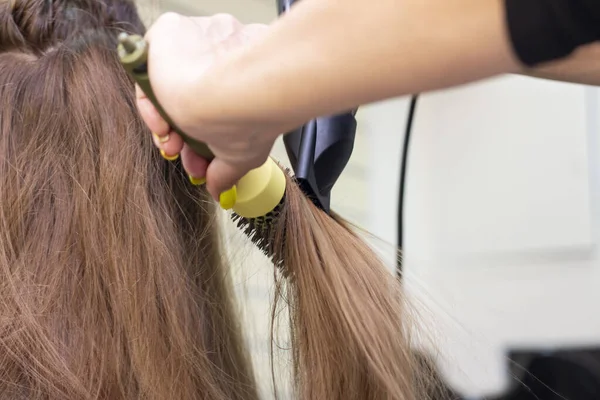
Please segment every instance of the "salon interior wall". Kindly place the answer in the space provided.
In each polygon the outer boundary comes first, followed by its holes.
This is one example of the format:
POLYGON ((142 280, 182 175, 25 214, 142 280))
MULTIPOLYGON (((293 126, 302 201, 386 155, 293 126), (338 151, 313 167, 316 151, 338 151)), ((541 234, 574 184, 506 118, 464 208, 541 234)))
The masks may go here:
MULTIPOLYGON (((502 393, 508 389, 510 378, 506 349, 549 350, 556 347, 600 345, 600 315, 596 306, 600 303, 600 258, 598 254, 600 213, 600 91, 591 87, 513 76, 506 76, 455 89, 424 95, 418 104, 409 155, 405 216, 405 269, 407 285, 425 322, 429 322, 441 357, 439 364, 447 382, 464 395, 478 398, 502 393)), ((398 167, 408 104, 408 99, 396 99, 362 109, 362 125, 369 149, 368 192, 377 195, 366 224, 370 231, 388 240, 396 240, 395 214, 398 185, 398 167)), ((386 256, 392 264, 393 252, 386 256)))
MULTIPOLYGON (((596 250, 600 240, 595 231, 600 225, 600 94, 593 88, 511 76, 422 96, 418 106, 410 152, 407 193, 405 239, 405 272, 407 285, 426 327, 432 333, 434 346, 424 339, 421 346, 440 354, 439 364, 446 381, 467 396, 490 395, 505 390, 509 379, 505 348, 551 348, 558 345, 596 344, 600 337, 600 316, 593 306, 600 303, 600 259, 596 250)), ((398 177, 408 98, 400 98, 361 108, 358 117, 359 126, 354 154, 334 193, 333 205, 338 212, 377 236, 372 242, 393 269, 395 254, 398 177)), ((243 299, 246 328, 259 378, 266 391, 270 389, 269 342, 269 300, 272 295, 272 267, 231 228, 226 236, 232 254, 236 287, 243 299)), ((167 10, 203 16, 223 12, 237 16, 243 22, 268 22, 276 17, 275 0, 145 0, 150 19, 167 10)), ((283 145, 279 141, 272 152, 276 158, 286 161, 283 145)), ((282 398, 287 398, 286 385, 282 383, 282 398)))

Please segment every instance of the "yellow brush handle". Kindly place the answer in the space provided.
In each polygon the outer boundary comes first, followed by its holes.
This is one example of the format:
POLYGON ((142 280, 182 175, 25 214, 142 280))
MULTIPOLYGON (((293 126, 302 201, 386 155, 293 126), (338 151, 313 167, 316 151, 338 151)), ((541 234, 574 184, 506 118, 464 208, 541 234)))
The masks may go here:
POLYGON ((122 33, 119 37, 119 45, 118 50, 121 63, 136 82, 141 89, 152 103, 163 119, 168 123, 172 130, 179 134, 187 144, 199 155, 208 160, 212 160, 214 156, 207 145, 190 137, 177 127, 164 110, 158 101, 151 86, 147 70, 148 44, 140 35, 129 35, 122 33))

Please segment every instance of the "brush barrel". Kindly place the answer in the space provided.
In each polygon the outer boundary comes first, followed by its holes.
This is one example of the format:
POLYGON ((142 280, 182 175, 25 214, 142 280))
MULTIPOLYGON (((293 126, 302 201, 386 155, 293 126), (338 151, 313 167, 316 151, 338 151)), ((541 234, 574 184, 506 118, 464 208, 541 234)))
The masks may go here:
POLYGON ((280 203, 285 193, 286 181, 285 173, 273 159, 269 157, 263 165, 247 173, 237 184, 237 201, 232 211, 244 218, 254 218, 264 216, 274 210, 276 206, 280 203))

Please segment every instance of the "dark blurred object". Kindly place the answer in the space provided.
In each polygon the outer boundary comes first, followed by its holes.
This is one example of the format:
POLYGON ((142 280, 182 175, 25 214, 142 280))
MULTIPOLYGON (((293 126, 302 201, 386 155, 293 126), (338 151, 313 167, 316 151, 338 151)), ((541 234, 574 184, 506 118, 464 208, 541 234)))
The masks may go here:
POLYGON ((297 0, 277 0, 277 5, 278 13, 281 14, 288 11, 296 1, 297 0))
MULTIPOLYGON (((293 131, 284 134, 283 139, 287 154, 291 164, 295 179, 302 190, 313 203, 327 213, 330 213, 331 191, 347 164, 352 154, 356 132, 355 109, 339 115, 325 116, 309 121, 301 127, 293 131)), ((288 12, 298 0, 276 0, 278 16, 288 12)))
POLYGON ((430 373, 434 378, 428 388, 428 400, 600 400, 600 349, 596 348, 576 349, 548 352, 524 351, 514 351, 509 354, 511 364, 510 373, 514 378, 512 388, 507 394, 499 397, 486 396, 479 398, 472 397, 464 398, 450 388, 444 385, 442 377, 437 372, 433 362, 420 352, 418 357, 426 374, 430 373))
POLYGON ((514 390, 508 395, 496 400, 600 400, 600 350, 595 348, 578 350, 558 351, 547 353, 523 352, 515 352, 510 355, 510 359, 515 360, 516 364, 511 371, 522 383, 515 384, 514 390))

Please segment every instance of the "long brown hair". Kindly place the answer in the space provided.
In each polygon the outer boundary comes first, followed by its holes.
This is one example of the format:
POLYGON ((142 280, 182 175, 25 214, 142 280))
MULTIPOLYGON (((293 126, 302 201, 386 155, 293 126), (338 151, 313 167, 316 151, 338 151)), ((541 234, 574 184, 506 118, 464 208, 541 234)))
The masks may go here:
MULTIPOLYGON (((327 215, 313 204, 290 179, 287 186, 286 199, 279 220, 280 225, 275 229, 274 246, 277 252, 276 258, 282 260, 281 270, 277 274, 277 298, 287 303, 291 324, 291 346, 293 354, 293 380, 295 393, 299 399, 323 399, 358 400, 368 399, 423 400, 428 396, 430 380, 428 374, 423 374, 423 367, 410 348, 412 322, 408 305, 399 282, 390 272, 376 254, 344 219, 334 214, 327 215)), ((280 309, 275 303, 273 318, 280 309)))
POLYGON ((179 165, 168 163, 157 154, 135 108, 133 85, 118 62, 115 47, 119 31, 144 34, 134 4, 127 0, 2 0, 0 12, 0 399, 256 399, 254 381, 243 346, 218 238, 214 207, 204 191, 189 186, 179 165))

